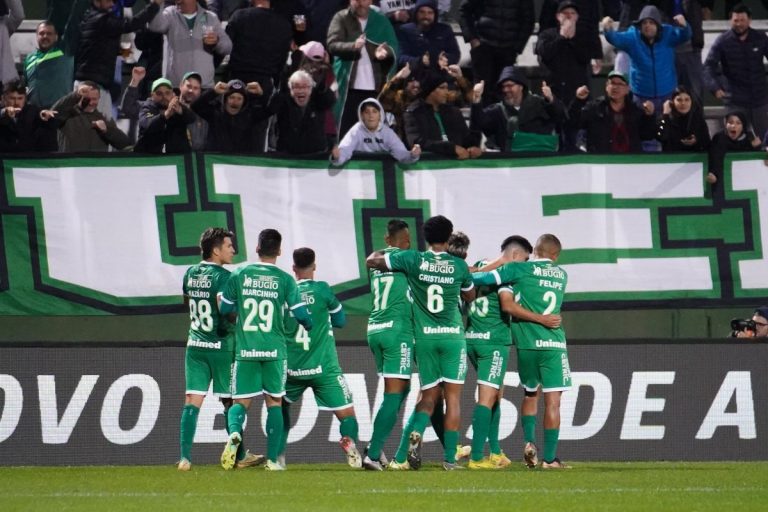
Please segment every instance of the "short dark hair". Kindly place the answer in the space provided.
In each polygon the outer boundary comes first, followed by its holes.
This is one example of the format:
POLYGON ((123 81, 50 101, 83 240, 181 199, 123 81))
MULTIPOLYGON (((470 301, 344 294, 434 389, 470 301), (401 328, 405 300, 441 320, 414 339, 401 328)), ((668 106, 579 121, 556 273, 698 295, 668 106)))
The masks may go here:
POLYGON ((226 228, 220 227, 208 227, 201 235, 199 245, 201 252, 202 258, 206 260, 211 258, 214 249, 221 246, 224 242, 225 238, 229 237, 234 240, 234 233, 226 228))
POLYGON ((282 241, 282 236, 277 230, 269 228, 261 231, 258 237, 258 243, 257 254, 262 257, 275 257, 279 255, 282 241))
POLYGON ((310 248, 306 247, 302 247, 294 250, 293 255, 293 261, 295 266, 300 269, 305 269, 309 267, 315 263, 316 256, 314 250, 310 248))
POLYGON ((729 18, 735 13, 742 13, 746 14, 748 18, 752 19, 752 12, 750 8, 746 4, 742 3, 737 3, 731 10, 729 14, 729 18))
POLYGON ((50 20, 46 19, 47 20, 43 20, 37 24, 35 32, 37 32, 41 26, 48 26, 54 29, 54 34, 55 32, 58 36, 58 32, 54 23, 50 20))
POLYGON ((389 237, 394 237, 398 233, 403 230, 409 228, 409 225, 404 221, 400 219, 391 219, 387 225, 387 233, 389 237))
POLYGON ((12 80, 6 84, 3 88, 3 94, 16 93, 26 95, 27 93, 26 86, 22 80, 17 78, 12 80))
POLYGON ((425 240, 428 244, 437 244, 446 243, 453 232, 453 224, 449 219, 441 215, 437 215, 426 220, 423 226, 423 232, 425 240))
POLYGON ((448 240, 448 245, 447 252, 450 254, 462 259, 466 259, 469 246, 470 246, 470 239, 466 234, 460 231, 451 234, 448 240))
POLYGON ((529 254, 533 252, 533 248, 529 241, 525 237, 518 235, 512 235, 505 238, 501 245, 501 251, 505 251, 510 245, 515 245, 519 247, 529 253, 529 254))

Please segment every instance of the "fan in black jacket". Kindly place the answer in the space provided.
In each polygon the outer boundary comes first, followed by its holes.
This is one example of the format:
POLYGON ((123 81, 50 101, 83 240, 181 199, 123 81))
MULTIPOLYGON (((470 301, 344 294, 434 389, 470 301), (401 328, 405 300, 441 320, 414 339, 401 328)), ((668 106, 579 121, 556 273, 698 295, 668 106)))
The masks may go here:
POLYGON ((746 114, 740 111, 734 111, 725 116, 725 129, 715 134, 709 152, 709 171, 706 178, 708 183, 715 184, 722 179, 725 155, 729 152, 759 151, 762 142, 752 131, 747 121, 746 114))
POLYGON ((42 118, 38 107, 27 103, 26 87, 18 80, 13 80, 4 86, 3 97, 4 108, 0 111, 0 153, 23 152, 54 152, 58 150, 55 125, 42 118))
POLYGON ((682 151, 704 151, 708 149, 711 143, 709 132, 701 107, 692 97, 687 88, 678 86, 671 98, 664 103, 663 117, 659 120, 656 138, 662 142, 663 150, 667 152, 682 151))

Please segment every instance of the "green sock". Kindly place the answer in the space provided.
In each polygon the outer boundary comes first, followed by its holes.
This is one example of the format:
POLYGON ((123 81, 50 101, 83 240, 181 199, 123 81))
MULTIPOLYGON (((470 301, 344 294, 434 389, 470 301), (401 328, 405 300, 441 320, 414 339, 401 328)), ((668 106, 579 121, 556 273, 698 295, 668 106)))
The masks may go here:
POLYGON ((389 436, 397 419, 402 397, 400 393, 384 393, 381 406, 374 420, 372 437, 368 449, 368 457, 372 460, 379 460, 384 443, 389 436))
POLYGON ((499 431, 501 414, 500 403, 496 402, 491 410, 492 414, 488 434, 488 441, 491 454, 501 454, 502 452, 499 440, 499 431))
POLYGON ((267 447, 268 459, 272 461, 276 461, 278 456, 284 429, 282 407, 278 405, 279 406, 272 406, 267 408, 266 430, 267 434, 267 447))
MULTIPOLYGON (((247 451, 245 448, 244 442, 241 442, 238 448, 236 456, 236 460, 238 461, 242 460, 245 456, 247 451)), ((225 420, 228 418, 228 412, 233 404, 230 400, 222 400, 221 402, 224 407, 224 414, 225 420)), ((231 434, 229 426, 228 421, 225 421, 226 425, 227 434, 231 434)), ((244 432, 240 432, 241 436, 241 441, 244 439, 244 432)))
POLYGON ((238 432, 242 435, 243 428, 242 428, 247 412, 246 408, 241 404, 234 404, 229 410, 227 415, 228 425, 228 433, 238 432))
POLYGON ((556 457, 558 443, 559 437, 559 429, 544 429, 544 449, 543 460, 547 462, 552 462, 556 457))
POLYGON ((523 428, 524 438, 524 442, 530 442, 535 444, 536 442, 535 430, 536 426, 536 415, 522 415, 521 418, 523 428))
POLYGON ((410 416, 402 432, 400 443, 396 452, 394 460, 399 463, 405 462, 407 458, 407 454, 409 443, 409 436, 413 429, 416 413, 415 409, 410 416))
POLYGON ((358 441, 358 436, 359 426, 355 416, 344 417, 340 422, 340 433, 342 437, 350 437, 357 445, 358 441))
POLYGON ((286 450, 287 442, 288 437, 291 423, 290 419, 290 415, 289 406, 287 402, 283 402, 282 408, 283 426, 283 432, 278 452, 278 455, 284 454, 286 450))
POLYGON ((191 461, 191 451, 197 424, 199 411, 199 408, 191 404, 186 404, 183 408, 180 423, 180 440, 181 458, 186 459, 191 461))
POLYGON ((448 445, 445 444, 444 425, 444 415, 443 404, 442 400, 435 404, 435 407, 430 419, 434 430, 441 444, 444 448, 448 445))
POLYGON ((459 437, 459 432, 454 430, 445 430, 445 437, 444 460, 447 462, 452 463, 456 463, 456 447, 458 443, 459 437))
POLYGON ((414 415, 413 429, 411 430, 418 432, 423 436, 424 432, 429 425, 430 421, 430 416, 423 412, 416 412, 414 415))
MULTIPOLYGON (((488 434, 492 413, 489 408, 481 404, 477 404, 474 410, 472 424, 473 432, 471 459, 477 462, 483 458, 485 444, 488 434)), ((446 452, 448 451, 446 446, 446 452)))

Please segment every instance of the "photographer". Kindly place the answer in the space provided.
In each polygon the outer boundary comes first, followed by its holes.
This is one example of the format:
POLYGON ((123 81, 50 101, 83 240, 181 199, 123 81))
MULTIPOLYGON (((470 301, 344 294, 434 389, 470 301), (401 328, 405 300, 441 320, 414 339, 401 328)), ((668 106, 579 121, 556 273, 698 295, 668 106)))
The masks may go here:
POLYGON ((731 328, 732 330, 731 337, 738 338, 763 338, 768 337, 768 306, 763 306, 756 309, 751 319, 735 319, 731 321, 731 328))

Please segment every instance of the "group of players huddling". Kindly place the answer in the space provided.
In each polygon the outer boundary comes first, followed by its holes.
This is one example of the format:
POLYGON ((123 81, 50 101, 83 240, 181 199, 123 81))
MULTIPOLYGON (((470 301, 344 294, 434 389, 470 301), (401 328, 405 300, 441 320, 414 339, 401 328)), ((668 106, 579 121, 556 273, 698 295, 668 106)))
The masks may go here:
POLYGON ((443 469, 500 469, 512 464, 499 445, 500 402, 512 343, 516 345, 519 379, 525 391, 521 411, 524 439, 523 460, 530 469, 540 465, 535 433, 538 397, 544 395, 544 440, 541 469, 568 468, 556 456, 559 434, 561 393, 572 385, 566 343, 559 315, 568 275, 555 263, 561 251, 560 241, 551 233, 540 236, 534 247, 522 236, 509 236, 501 243, 501 254, 491 261, 483 259, 470 268, 465 260, 470 240, 461 232, 454 233, 451 221, 440 215, 425 220, 422 231, 429 250, 412 251, 408 223, 393 218, 387 225, 386 248, 367 256, 373 302, 368 324, 368 343, 385 386, 382 403, 374 418, 372 438, 363 455, 358 449, 358 427, 351 393, 338 361, 333 330, 346 324, 344 310, 326 282, 314 280, 315 252, 307 247, 293 251, 293 277, 276 266, 283 238, 274 228, 259 233, 256 262, 240 266, 231 273, 222 266, 233 262, 233 234, 224 228, 208 228, 199 240, 203 261, 187 270, 182 287, 191 318, 185 362, 186 400, 181 419, 179 471, 191 470, 191 453, 198 413, 209 388, 224 402, 228 439, 220 460, 224 470, 264 464, 267 470, 284 470, 286 445, 290 426, 290 404, 299 400, 307 388, 312 388, 319 409, 333 411, 340 423, 340 445, 350 466, 370 470, 417 470, 421 465, 421 445, 425 430, 431 423, 444 448, 443 469), (267 456, 251 454, 243 444, 243 425, 251 399, 263 393, 266 405, 267 456), (477 372, 477 400, 472 419, 473 439, 470 447, 459 444, 460 402, 468 358, 477 372), (382 450, 409 392, 412 372, 417 367, 421 386, 418 402, 407 422, 395 457, 389 462, 382 450), (469 457, 465 467, 457 460, 469 457))

